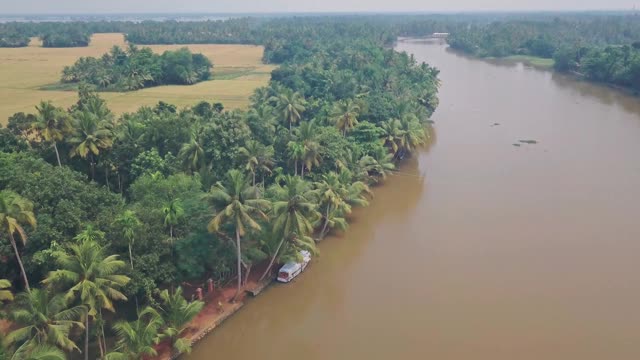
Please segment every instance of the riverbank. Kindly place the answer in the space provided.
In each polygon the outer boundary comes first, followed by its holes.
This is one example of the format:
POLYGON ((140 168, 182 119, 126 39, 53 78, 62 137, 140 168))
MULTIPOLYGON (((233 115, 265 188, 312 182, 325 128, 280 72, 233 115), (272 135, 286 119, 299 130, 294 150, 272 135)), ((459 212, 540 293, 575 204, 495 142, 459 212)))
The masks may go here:
POLYGON ((546 69, 553 69, 555 62, 553 59, 524 55, 512 55, 508 56, 499 58, 495 57, 490 57, 482 58, 480 59, 492 60, 496 60, 514 62, 521 62, 527 65, 539 68, 546 69))
MULTIPOLYGON (((266 268, 268 261, 253 267, 250 275, 243 287, 240 294, 234 303, 233 299, 236 293, 236 287, 235 282, 229 282, 229 284, 220 289, 216 289, 210 294, 205 295, 204 299, 205 305, 198 315, 187 325, 182 337, 189 341, 192 346, 196 344, 237 312, 244 307, 246 299, 248 295, 257 296, 275 280, 275 271, 278 267, 274 266, 269 277, 261 281, 260 278, 266 268)), ((157 356, 144 358, 148 360, 171 360, 179 358, 182 354, 174 352, 167 342, 162 342, 156 346, 157 356)))

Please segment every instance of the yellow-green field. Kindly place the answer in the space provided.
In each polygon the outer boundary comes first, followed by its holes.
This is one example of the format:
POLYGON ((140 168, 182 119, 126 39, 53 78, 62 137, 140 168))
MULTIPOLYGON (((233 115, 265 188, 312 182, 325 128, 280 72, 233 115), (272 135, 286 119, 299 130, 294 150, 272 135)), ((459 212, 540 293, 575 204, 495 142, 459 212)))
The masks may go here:
MULTIPOLYGON (((191 86, 169 86, 155 87, 127 93, 106 92, 102 94, 111 109, 118 114, 133 111, 143 105, 152 105, 162 100, 179 106, 185 106, 194 104, 201 100, 221 102, 229 109, 243 107, 248 104, 248 98, 256 88, 267 84, 274 66, 262 64, 263 47, 246 45, 151 45, 154 51, 161 52, 187 46, 195 53, 202 53, 214 62, 214 79, 191 86)), ((51 100, 57 105, 67 107, 73 104, 77 99, 76 92, 40 90, 43 86, 58 83, 63 68, 74 63, 80 56, 100 56, 106 52, 114 45, 125 46, 123 34, 95 34, 89 47, 79 48, 42 48, 37 41, 32 41, 31 46, 24 48, 0 48, 0 123, 5 124, 8 117, 17 112, 34 112, 34 106, 41 100, 51 100)))

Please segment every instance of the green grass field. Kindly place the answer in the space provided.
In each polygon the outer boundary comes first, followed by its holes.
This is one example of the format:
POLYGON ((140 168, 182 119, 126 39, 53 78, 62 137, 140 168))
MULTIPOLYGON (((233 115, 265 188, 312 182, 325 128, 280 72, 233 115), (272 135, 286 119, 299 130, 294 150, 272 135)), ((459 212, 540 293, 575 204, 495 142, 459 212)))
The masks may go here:
MULTIPOLYGON (((194 104, 202 100, 221 102, 229 109, 245 107, 254 89, 268 83, 273 66, 261 64, 263 48, 259 46, 245 45, 196 45, 149 45, 156 53, 187 46, 194 52, 204 54, 214 62, 214 79, 191 86, 160 86, 127 93, 108 92, 102 93, 110 108, 117 114, 134 111, 141 106, 154 104, 161 100, 181 107, 194 104)), ((34 112, 36 104, 42 100, 52 100, 56 105, 67 107, 73 104, 78 98, 75 92, 62 89, 58 84, 61 72, 65 66, 73 64, 80 56, 100 56, 109 50, 114 45, 126 46, 123 34, 95 34, 89 47, 79 48, 42 48, 37 41, 33 41, 31 46, 24 48, 0 48, 0 123, 5 124, 8 117, 17 112, 34 112)))

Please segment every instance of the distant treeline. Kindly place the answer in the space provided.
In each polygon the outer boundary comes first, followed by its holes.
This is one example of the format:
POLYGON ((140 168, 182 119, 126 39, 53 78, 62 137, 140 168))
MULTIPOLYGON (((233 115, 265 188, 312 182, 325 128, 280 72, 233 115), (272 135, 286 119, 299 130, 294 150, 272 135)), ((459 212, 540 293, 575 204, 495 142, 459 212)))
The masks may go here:
POLYGON ((591 80, 613 84, 640 90, 640 16, 628 15, 595 15, 579 17, 551 17, 534 20, 513 20, 499 21, 486 24, 470 24, 453 32, 449 40, 451 47, 472 55, 482 57, 504 57, 512 55, 524 55, 555 59, 555 70, 575 73, 591 80))
POLYGON ((330 33, 338 37, 348 29, 355 37, 372 38, 366 33, 373 25, 377 30, 375 39, 389 46, 399 36, 423 36, 438 32, 447 32, 451 34, 448 40, 452 48, 480 57, 504 57, 512 55, 524 55, 556 59, 556 70, 576 73, 593 80, 639 89, 640 16, 627 13, 594 13, 461 14, 439 15, 364 15, 283 17, 279 18, 262 17, 209 21, 180 22, 176 21, 154 22, 105 21, 57 23, 12 23, 0 24, 0 47, 18 47, 28 45, 29 37, 39 36, 46 47, 86 46, 93 33, 118 32, 124 33, 131 44, 163 44, 228 43, 265 45, 265 61, 277 63, 308 55, 312 39, 320 41, 318 27, 322 28, 323 34, 330 33))
POLYGON ((487 17, 463 16, 430 16, 424 15, 416 16, 405 15, 363 16, 347 15, 330 17, 318 16, 273 18, 261 17, 208 21, 164 21, 160 22, 154 21, 133 22, 129 21, 46 22, 16 22, 0 24, 0 47, 18 47, 27 46, 31 37, 41 37, 44 47, 62 47, 87 46, 90 36, 95 33, 124 33, 130 43, 142 45, 153 44, 263 44, 274 39, 281 39, 282 35, 290 37, 291 26, 299 27, 294 33, 304 32, 318 24, 332 23, 337 25, 344 31, 345 27, 353 24, 362 29, 366 26, 376 26, 380 31, 380 35, 392 41, 398 36, 407 35, 424 35, 458 26, 464 21, 476 21, 487 17))
POLYGON ((62 76, 62 83, 85 83, 94 85, 98 90, 130 91, 152 86, 172 84, 183 85, 188 85, 207 80, 211 77, 211 70, 213 65, 209 59, 201 54, 194 54, 186 48, 173 51, 167 51, 160 55, 156 54, 149 48, 140 48, 131 44, 126 51, 115 45, 110 52, 98 58, 90 57, 82 57, 72 66, 65 67, 62 76))

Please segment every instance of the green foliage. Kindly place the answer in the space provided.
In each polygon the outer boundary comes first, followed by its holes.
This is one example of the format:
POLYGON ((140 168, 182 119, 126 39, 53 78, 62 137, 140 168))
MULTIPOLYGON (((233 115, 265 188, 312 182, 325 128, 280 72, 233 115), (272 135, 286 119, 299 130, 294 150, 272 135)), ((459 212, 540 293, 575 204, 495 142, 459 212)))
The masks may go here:
POLYGON ((48 32, 41 36, 43 47, 57 48, 78 47, 85 47, 89 45, 90 39, 90 34, 72 26, 68 26, 66 30, 60 31, 63 29, 58 29, 58 31, 48 32))
POLYGON ((175 351, 179 353, 191 353, 191 345, 189 341, 180 337, 191 320, 201 311, 204 306, 204 302, 200 301, 187 302, 183 295, 182 288, 178 287, 172 294, 167 290, 163 290, 160 294, 161 303, 160 308, 160 314, 164 322, 164 326, 163 335, 169 339, 175 351))
POLYGON ((640 89, 640 50, 632 46, 640 41, 640 22, 636 16, 620 15, 611 16, 599 14, 563 14, 559 16, 544 16, 540 18, 514 19, 509 18, 487 24, 477 24, 455 28, 448 41, 452 48, 474 55, 484 57, 505 57, 513 55, 529 55, 548 59, 553 58, 555 69, 562 72, 572 72, 594 81, 609 83, 637 90, 640 89))
MULTIPOLYGON (((87 224, 95 224, 98 229, 106 229, 120 210, 123 203, 120 197, 99 186, 87 182, 86 177, 66 167, 53 166, 26 153, 0 154, 0 187, 11 189, 33 203, 39 226, 28 233, 29 240, 23 250, 26 272, 38 280, 55 265, 52 258, 35 256, 40 252, 47 250, 55 242, 66 243, 82 230, 87 224)), ((4 274, 15 274, 16 263, 10 262, 6 264, 0 263, 0 272, 4 274)), ((2 255, 13 256, 6 252, 2 255)))
POLYGON ((173 51, 167 51, 160 55, 154 54, 150 48, 140 48, 132 45, 125 51, 116 45, 110 51, 99 58, 85 57, 81 58, 72 66, 65 67, 62 73, 62 83, 83 83, 90 84, 101 90, 122 91, 131 91, 153 86, 173 84, 182 85, 188 85, 207 80, 211 77, 212 62, 201 54, 193 54, 186 48, 173 51))
POLYGON ((62 294, 53 295, 47 289, 34 289, 30 292, 21 293, 17 295, 14 307, 10 313, 10 320, 18 326, 6 338, 7 343, 15 347, 17 353, 27 352, 34 347, 40 345, 51 345, 67 351, 80 350, 70 338, 70 332, 75 327, 84 329, 81 319, 86 309, 82 306, 69 306, 67 301, 62 294))
MULTIPOLYGON (((86 336, 97 338, 101 357, 135 359, 153 352, 153 346, 161 336, 168 336, 177 351, 188 351, 188 342, 180 337, 187 323, 201 309, 199 303, 187 303, 180 292, 162 292, 159 301, 157 288, 174 287, 179 280, 200 282, 207 277, 224 284, 236 278, 239 294, 254 264, 269 259, 265 277, 277 262, 299 259, 301 249, 317 252, 315 241, 334 230, 346 230, 353 206, 366 206, 370 198, 369 184, 378 183, 391 173, 398 161, 410 155, 428 140, 426 121, 437 105, 438 71, 408 55, 395 52, 388 47, 398 32, 424 31, 441 23, 420 24, 417 16, 407 25, 398 17, 381 18, 365 16, 267 20, 255 24, 250 18, 208 23, 69 23, 85 32, 127 30, 129 40, 185 43, 236 40, 265 44, 265 60, 281 62, 269 85, 256 91, 247 110, 224 111, 223 105, 204 102, 183 110, 164 102, 116 118, 94 90, 124 85, 147 86, 164 76, 187 83, 206 79, 207 60, 182 50, 155 56, 147 49, 114 49, 102 59, 82 59, 75 65, 82 76, 100 75, 100 84, 79 86, 79 101, 66 111, 41 102, 35 115, 15 114, 0 135, 0 188, 32 202, 38 227, 24 226, 29 242, 17 250, 26 259, 25 274, 39 280, 49 271, 44 283, 53 297, 62 294, 66 304, 85 305, 89 315, 83 318, 86 336), (135 321, 124 321, 123 311, 106 317, 101 312, 115 310, 116 302, 129 298, 139 306, 158 305, 165 323, 154 310, 144 309, 135 321), (107 354, 105 330, 113 319, 118 339, 116 352, 107 354)), ((14 285, 19 283, 14 259, 17 252, 6 243, 0 246, 0 255, 10 260, 0 264, 0 270, 14 285)), ((0 24, 0 34, 9 29, 24 29, 20 24, 0 24)), ((31 24, 46 33, 58 25, 31 24)), ((69 68, 65 73, 71 81, 75 75, 69 68)), ((69 340, 79 341, 71 330, 69 340)))
POLYGON ((141 359, 143 355, 153 356, 158 354, 154 347, 159 341, 160 329, 163 324, 163 320, 156 310, 150 307, 148 307, 139 312, 137 319, 131 322, 121 321, 114 324, 113 328, 117 336, 116 351, 107 354, 106 360, 126 359, 131 360, 141 359))
POLYGON ((11 290, 6 290, 11 288, 11 282, 5 279, 0 279, 0 302, 8 301, 12 301, 14 298, 14 296, 11 290))

